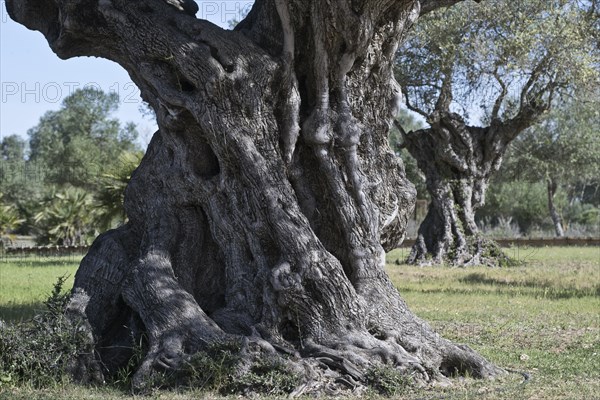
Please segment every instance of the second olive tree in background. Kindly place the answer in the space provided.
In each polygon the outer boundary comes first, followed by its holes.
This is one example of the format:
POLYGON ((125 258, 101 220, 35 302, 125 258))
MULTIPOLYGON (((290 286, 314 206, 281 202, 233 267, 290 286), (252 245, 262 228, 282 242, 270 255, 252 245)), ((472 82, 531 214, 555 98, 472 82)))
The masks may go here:
POLYGON ((409 262, 423 264, 448 262, 455 265, 498 264, 502 257, 495 244, 482 238, 475 222, 475 210, 483 205, 490 177, 499 169, 508 146, 519 134, 539 121, 550 108, 592 87, 597 82, 598 72, 594 65, 598 53, 593 34, 594 11, 572 2, 556 0, 550 1, 530 0, 517 2, 498 0, 479 4, 466 2, 454 7, 437 11, 419 20, 411 37, 400 51, 396 65, 396 78, 403 88, 407 108, 423 116, 429 124, 428 128, 407 132, 400 123, 395 123, 402 135, 402 144, 416 160, 426 179, 426 185, 431 198, 429 210, 419 229, 417 240, 409 257, 409 262))

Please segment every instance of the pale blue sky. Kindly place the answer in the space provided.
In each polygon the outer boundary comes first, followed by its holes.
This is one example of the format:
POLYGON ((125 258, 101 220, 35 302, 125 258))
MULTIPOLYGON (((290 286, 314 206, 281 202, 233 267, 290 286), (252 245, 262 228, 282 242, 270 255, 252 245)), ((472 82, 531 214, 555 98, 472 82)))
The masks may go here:
MULTIPOLYGON (((12 21, 8 16, 4 1, 2 1, 0 28, 0 80, 1 84, 0 103, 0 136, 15 134, 25 137, 28 129, 36 125, 39 119, 46 111, 58 109, 66 96, 75 89, 90 85, 100 88, 105 91, 116 91, 121 96, 121 106, 116 116, 123 121, 132 121, 137 124, 142 135, 141 142, 146 145, 156 127, 153 121, 143 117, 138 110, 141 103, 138 90, 132 83, 124 69, 112 62, 103 59, 83 57, 66 60, 59 59, 50 49, 42 33, 31 31, 12 21)), ((214 1, 200 0, 197 17, 207 19, 223 27, 228 27, 227 21, 235 18, 252 4, 253 0, 218 0, 214 1)))

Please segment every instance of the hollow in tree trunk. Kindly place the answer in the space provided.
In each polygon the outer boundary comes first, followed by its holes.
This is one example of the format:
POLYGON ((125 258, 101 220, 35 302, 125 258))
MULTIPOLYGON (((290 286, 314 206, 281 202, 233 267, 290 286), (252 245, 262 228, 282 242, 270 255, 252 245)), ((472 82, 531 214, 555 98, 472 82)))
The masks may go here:
MULTIPOLYGON (((419 13, 419 2, 409 0, 309 2, 298 0, 257 0, 247 18, 232 33, 193 16, 194 2, 162 1, 8 0, 10 17, 44 34, 59 57, 100 56, 123 65, 155 111, 159 128, 126 191, 125 206, 129 223, 98 237, 77 272, 70 311, 83 317, 95 340, 95 358, 81 363, 82 369, 96 367, 109 375, 128 362, 133 345, 144 333, 149 346, 133 382, 143 388, 155 370, 176 370, 187 356, 232 339, 243 343, 246 356, 255 350, 294 355, 287 363, 331 367, 329 375, 318 368, 303 378, 317 381, 334 373, 361 382, 369 366, 388 364, 412 373, 418 381, 433 382, 455 373, 468 373, 476 377, 490 377, 502 372, 467 347, 443 339, 410 311, 384 272, 385 252, 401 242, 415 199, 414 188, 405 178, 401 164, 386 145, 395 94, 391 69, 398 42, 419 13)), ((427 7, 451 3, 428 1, 427 7)))

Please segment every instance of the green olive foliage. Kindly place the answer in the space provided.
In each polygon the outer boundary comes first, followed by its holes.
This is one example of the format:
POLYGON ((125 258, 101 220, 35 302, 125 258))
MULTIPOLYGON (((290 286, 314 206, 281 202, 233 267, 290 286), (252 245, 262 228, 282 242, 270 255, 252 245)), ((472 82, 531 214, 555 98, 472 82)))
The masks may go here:
POLYGON ((598 85, 599 69, 597 30, 597 11, 591 3, 571 0, 489 0, 479 4, 469 1, 427 14, 418 20, 412 35, 398 52, 396 78, 402 87, 408 108, 426 117, 446 104, 454 111, 474 123, 486 123, 496 118, 507 120, 530 101, 544 102, 561 101, 562 97, 598 85))

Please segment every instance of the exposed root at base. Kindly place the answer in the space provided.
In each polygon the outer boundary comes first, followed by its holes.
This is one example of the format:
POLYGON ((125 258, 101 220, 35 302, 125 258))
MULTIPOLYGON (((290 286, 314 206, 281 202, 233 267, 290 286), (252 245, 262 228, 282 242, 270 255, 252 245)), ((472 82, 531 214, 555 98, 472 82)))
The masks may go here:
POLYGON ((433 371, 425 367, 426 363, 406 351, 403 347, 391 340, 381 340, 366 334, 356 333, 331 341, 324 346, 308 339, 304 341, 304 347, 295 353, 281 350, 261 338, 249 337, 222 343, 217 342, 203 350, 191 355, 176 353, 165 350, 149 353, 132 380, 135 392, 144 392, 153 387, 178 386, 215 390, 223 394, 237 394, 249 395, 253 393, 296 396, 314 394, 338 395, 343 394, 360 395, 370 387, 376 390, 392 385, 411 386, 450 386, 449 376, 468 375, 478 378, 490 378, 505 371, 492 366, 467 347, 458 345, 449 353, 441 356, 442 362, 438 370, 433 371))
POLYGON ((469 238, 468 243, 452 249, 452 243, 438 243, 434 246, 437 250, 428 249, 422 237, 415 243, 406 262, 410 264, 421 266, 429 266, 443 264, 447 264, 456 267, 485 266, 492 267, 502 267, 515 265, 519 262, 506 255, 495 241, 488 239, 479 237, 469 238))

